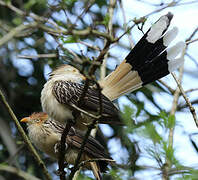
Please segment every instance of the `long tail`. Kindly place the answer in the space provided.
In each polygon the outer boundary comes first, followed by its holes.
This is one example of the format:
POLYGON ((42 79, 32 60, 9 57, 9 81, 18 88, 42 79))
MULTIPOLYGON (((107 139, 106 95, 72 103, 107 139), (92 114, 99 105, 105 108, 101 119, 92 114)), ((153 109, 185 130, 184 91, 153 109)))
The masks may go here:
POLYGON ((101 177, 100 170, 96 162, 90 162, 90 165, 92 169, 94 175, 96 179, 97 180, 101 180, 102 178, 101 177))
POLYGON ((147 84, 163 77, 167 75, 176 69, 183 64, 183 57, 175 59, 178 54, 182 52, 185 46, 185 42, 179 42, 174 46, 168 49, 167 48, 170 43, 176 36, 179 30, 175 27, 171 30, 166 33, 171 21, 173 14, 169 13, 163 16, 154 24, 150 28, 131 51, 122 63, 111 73, 103 80, 99 82, 103 89, 102 93, 106 96, 111 100, 114 100, 123 95, 129 92, 131 92, 147 84))

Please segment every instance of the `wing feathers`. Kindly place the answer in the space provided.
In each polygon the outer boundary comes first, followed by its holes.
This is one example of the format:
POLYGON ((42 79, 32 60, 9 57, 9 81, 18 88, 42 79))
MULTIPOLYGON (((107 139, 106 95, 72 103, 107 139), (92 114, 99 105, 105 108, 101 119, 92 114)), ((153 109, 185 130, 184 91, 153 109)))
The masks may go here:
MULTIPOLYGON (((66 81, 56 81, 54 84, 53 89, 53 93, 58 102, 62 104, 68 105, 73 104, 77 106, 78 106, 78 101, 82 94, 84 90, 84 85, 82 84, 66 81)), ((89 87, 83 100, 82 104, 80 108, 81 108, 87 111, 92 111, 95 113, 97 113, 100 107, 100 100, 98 90, 93 88, 89 87)), ((113 123, 115 121, 120 121, 119 116, 119 112, 118 110, 110 100, 102 94, 101 96, 102 100, 102 115, 104 118, 108 117, 113 119, 115 120, 111 122, 113 123)))
MULTIPOLYGON (((106 172, 108 163, 108 160, 112 162, 113 160, 105 151, 104 147, 94 138, 91 136, 89 136, 85 145, 84 152, 84 156, 82 157, 87 157, 90 159, 94 158, 98 159, 102 158, 103 159, 107 159, 105 160, 97 161, 98 168, 99 168, 101 172, 106 172)), ((80 149, 81 146, 83 142, 84 136, 85 135, 84 133, 80 131, 75 129, 73 127, 71 128, 66 140, 67 143, 71 148, 80 149)), ((87 159, 82 159, 85 160, 87 159)))

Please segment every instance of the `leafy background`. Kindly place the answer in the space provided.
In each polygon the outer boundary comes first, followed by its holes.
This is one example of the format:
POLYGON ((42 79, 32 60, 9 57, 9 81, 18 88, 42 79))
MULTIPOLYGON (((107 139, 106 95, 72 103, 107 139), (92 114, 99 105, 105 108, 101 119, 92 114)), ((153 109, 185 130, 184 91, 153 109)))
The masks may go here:
MULTIPOLYGON (((198 55, 196 50, 198 37, 196 33, 198 29, 196 21, 198 1, 172 0, 174 1, 162 0, 149 1, 139 0, 108 1, 100 0, 91 1, 81 0, 61 0, 57 1, 49 0, 27 0, 7 1, 0 0, 0 87, 18 119, 29 115, 33 112, 41 111, 40 100, 40 93, 50 71, 62 63, 68 63, 81 68, 86 65, 86 69, 99 54, 108 40, 105 35, 116 38, 127 32, 119 41, 111 45, 105 58, 107 63, 105 67, 107 74, 117 66, 143 34, 141 30, 146 31, 150 25, 156 21, 160 16, 170 11, 174 13, 173 23, 180 27, 180 34, 176 40, 187 40, 188 44, 185 54, 185 66, 177 74, 183 81, 182 87, 185 91, 190 90, 187 94, 196 110, 197 106, 197 63, 196 56, 198 55), (17 33, 15 29, 34 22, 38 23, 34 26, 25 28, 17 33), (11 32, 15 32, 7 41, 3 42, 4 38, 11 32), (110 6, 114 1, 114 16, 110 12, 110 6), (85 33, 87 29, 96 30, 96 33, 85 33), (84 33, 86 34, 73 33, 73 29, 84 33), (133 24, 139 20, 141 24, 133 24), (45 54, 46 58, 39 56, 45 54), (66 34, 60 32, 66 30, 66 34), (144 15, 146 18, 141 19, 144 15)), ((100 126, 104 135, 102 141, 105 141, 106 147, 118 164, 117 168, 110 168, 109 172, 104 175, 104 179, 191 179, 196 179, 198 173, 197 168, 197 162, 198 158, 196 140, 197 127, 186 103, 176 87, 174 79, 170 75, 159 82, 153 83, 121 98, 116 102, 120 108, 127 127, 116 127, 105 125, 100 126)), ((2 170, 1 165, 8 167, 15 167, 44 180, 44 175, 25 145, 13 121, 4 105, 0 103, 0 179, 25 179, 16 173, 11 173, 7 170, 2 170)), ((59 178, 54 172, 57 168, 56 162, 39 151, 54 180, 59 178)), ((90 171, 81 171, 78 179, 89 179, 93 177, 90 171)), ((99 80, 103 75, 98 67, 96 76, 99 80)))

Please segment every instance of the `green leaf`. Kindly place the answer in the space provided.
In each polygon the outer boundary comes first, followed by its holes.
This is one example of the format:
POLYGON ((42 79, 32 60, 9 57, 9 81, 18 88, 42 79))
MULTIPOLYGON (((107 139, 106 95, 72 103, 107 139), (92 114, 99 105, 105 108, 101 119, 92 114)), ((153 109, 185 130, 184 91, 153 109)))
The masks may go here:
POLYGON ((134 111, 136 111, 132 108, 126 105, 125 104, 123 112, 121 113, 122 119, 123 119, 125 124, 130 127, 132 126, 130 125, 134 124, 132 122, 132 118, 134 114, 134 111))
POLYGON ((15 25, 20 25, 22 23, 22 19, 18 17, 17 17, 12 20, 15 25))
POLYGON ((109 173, 113 179, 118 180, 122 180, 121 175, 122 177, 122 173, 117 169, 111 169, 109 172, 109 173))
POLYGON ((165 112, 166 111, 161 111, 159 115, 160 117, 163 121, 162 122, 163 124, 160 123, 161 125, 168 129, 174 128, 176 123, 175 120, 175 116, 174 115, 170 115, 165 112))
POLYGON ((96 0, 95 3, 101 8, 103 6, 107 5, 107 1, 105 0, 96 0))
POLYGON ((172 162, 170 163, 176 166, 180 166, 179 162, 175 157, 174 155, 175 151, 173 147, 168 145, 168 143, 167 142, 163 142, 163 148, 165 152, 166 159, 170 162, 172 162))
POLYGON ((26 10, 30 10, 32 6, 36 4, 36 0, 30 0, 26 3, 25 3, 24 7, 26 10))
POLYGON ((47 2, 45 1, 47 0, 30 0, 26 3, 25 2, 24 8, 27 10, 35 11, 33 10, 37 9, 42 9, 42 11, 45 7, 47 2))
POLYGON ((150 123, 148 124, 146 124, 146 126, 143 131, 143 134, 148 138, 152 140, 154 144, 159 143, 162 141, 162 138, 157 131, 154 125, 150 123))
POLYGON ((65 38, 66 37, 61 37, 61 41, 64 43, 76 43, 78 38, 77 36, 68 36, 65 38))
POLYGON ((67 8, 71 8, 75 5, 73 4, 78 0, 66 0, 62 1, 66 4, 63 4, 67 6, 67 8))
POLYGON ((107 13, 104 18, 103 24, 106 26, 108 26, 108 25, 110 18, 109 13, 107 13))
POLYGON ((168 120, 168 127, 169 129, 175 127, 176 122, 175 121, 175 116, 173 115, 169 115, 168 120))

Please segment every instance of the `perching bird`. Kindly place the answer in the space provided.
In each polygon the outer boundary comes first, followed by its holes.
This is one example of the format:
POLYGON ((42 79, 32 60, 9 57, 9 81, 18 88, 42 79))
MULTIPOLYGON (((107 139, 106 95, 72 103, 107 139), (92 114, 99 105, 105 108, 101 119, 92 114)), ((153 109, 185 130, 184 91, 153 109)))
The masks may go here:
MULTIPOLYGON (((57 147, 59 146, 61 138, 65 125, 57 121, 51 119, 46 113, 41 112, 39 113, 33 113, 31 116, 23 118, 21 121, 27 123, 28 127, 28 134, 31 141, 36 147, 50 156, 54 158, 58 159, 58 155, 59 155, 57 147)), ((89 162, 85 163, 85 168, 92 169, 93 173, 97 180, 101 179, 100 172, 106 172, 108 163, 113 163, 113 159, 106 153, 104 147, 96 140, 91 136, 88 137, 82 156, 80 161, 84 161, 92 159, 104 159, 97 161, 89 162)), ((66 148, 65 161, 70 164, 74 164, 80 149, 84 137, 84 133, 71 127, 69 132, 66 138, 66 148)))
MULTIPOLYGON (((183 62, 183 57, 176 59, 176 56, 182 52, 185 46, 185 42, 179 42, 174 46, 167 49, 167 48, 170 43, 176 36, 179 30, 175 27, 166 33, 173 15, 169 13, 163 16, 154 24, 151 27, 144 35, 119 66, 115 70, 102 80, 98 82, 102 88, 102 117, 99 122, 100 123, 119 124, 118 112, 117 108, 113 105, 112 101, 125 94, 133 91, 145 85, 161 78, 178 68, 183 62)), ((71 107, 73 105, 78 106, 78 101, 84 89, 84 85, 85 77, 75 68, 69 65, 62 65, 52 72, 41 93, 41 102, 44 113, 45 112, 54 119, 62 122, 66 122, 70 119, 74 119, 72 114, 73 110, 71 107)), ((89 87, 84 98, 80 108, 88 112, 97 112, 100 106, 100 100, 97 88, 93 87, 89 87)), ((85 114, 81 113, 82 114, 75 119, 77 128, 83 130, 83 124, 88 122, 91 120, 85 114)))

